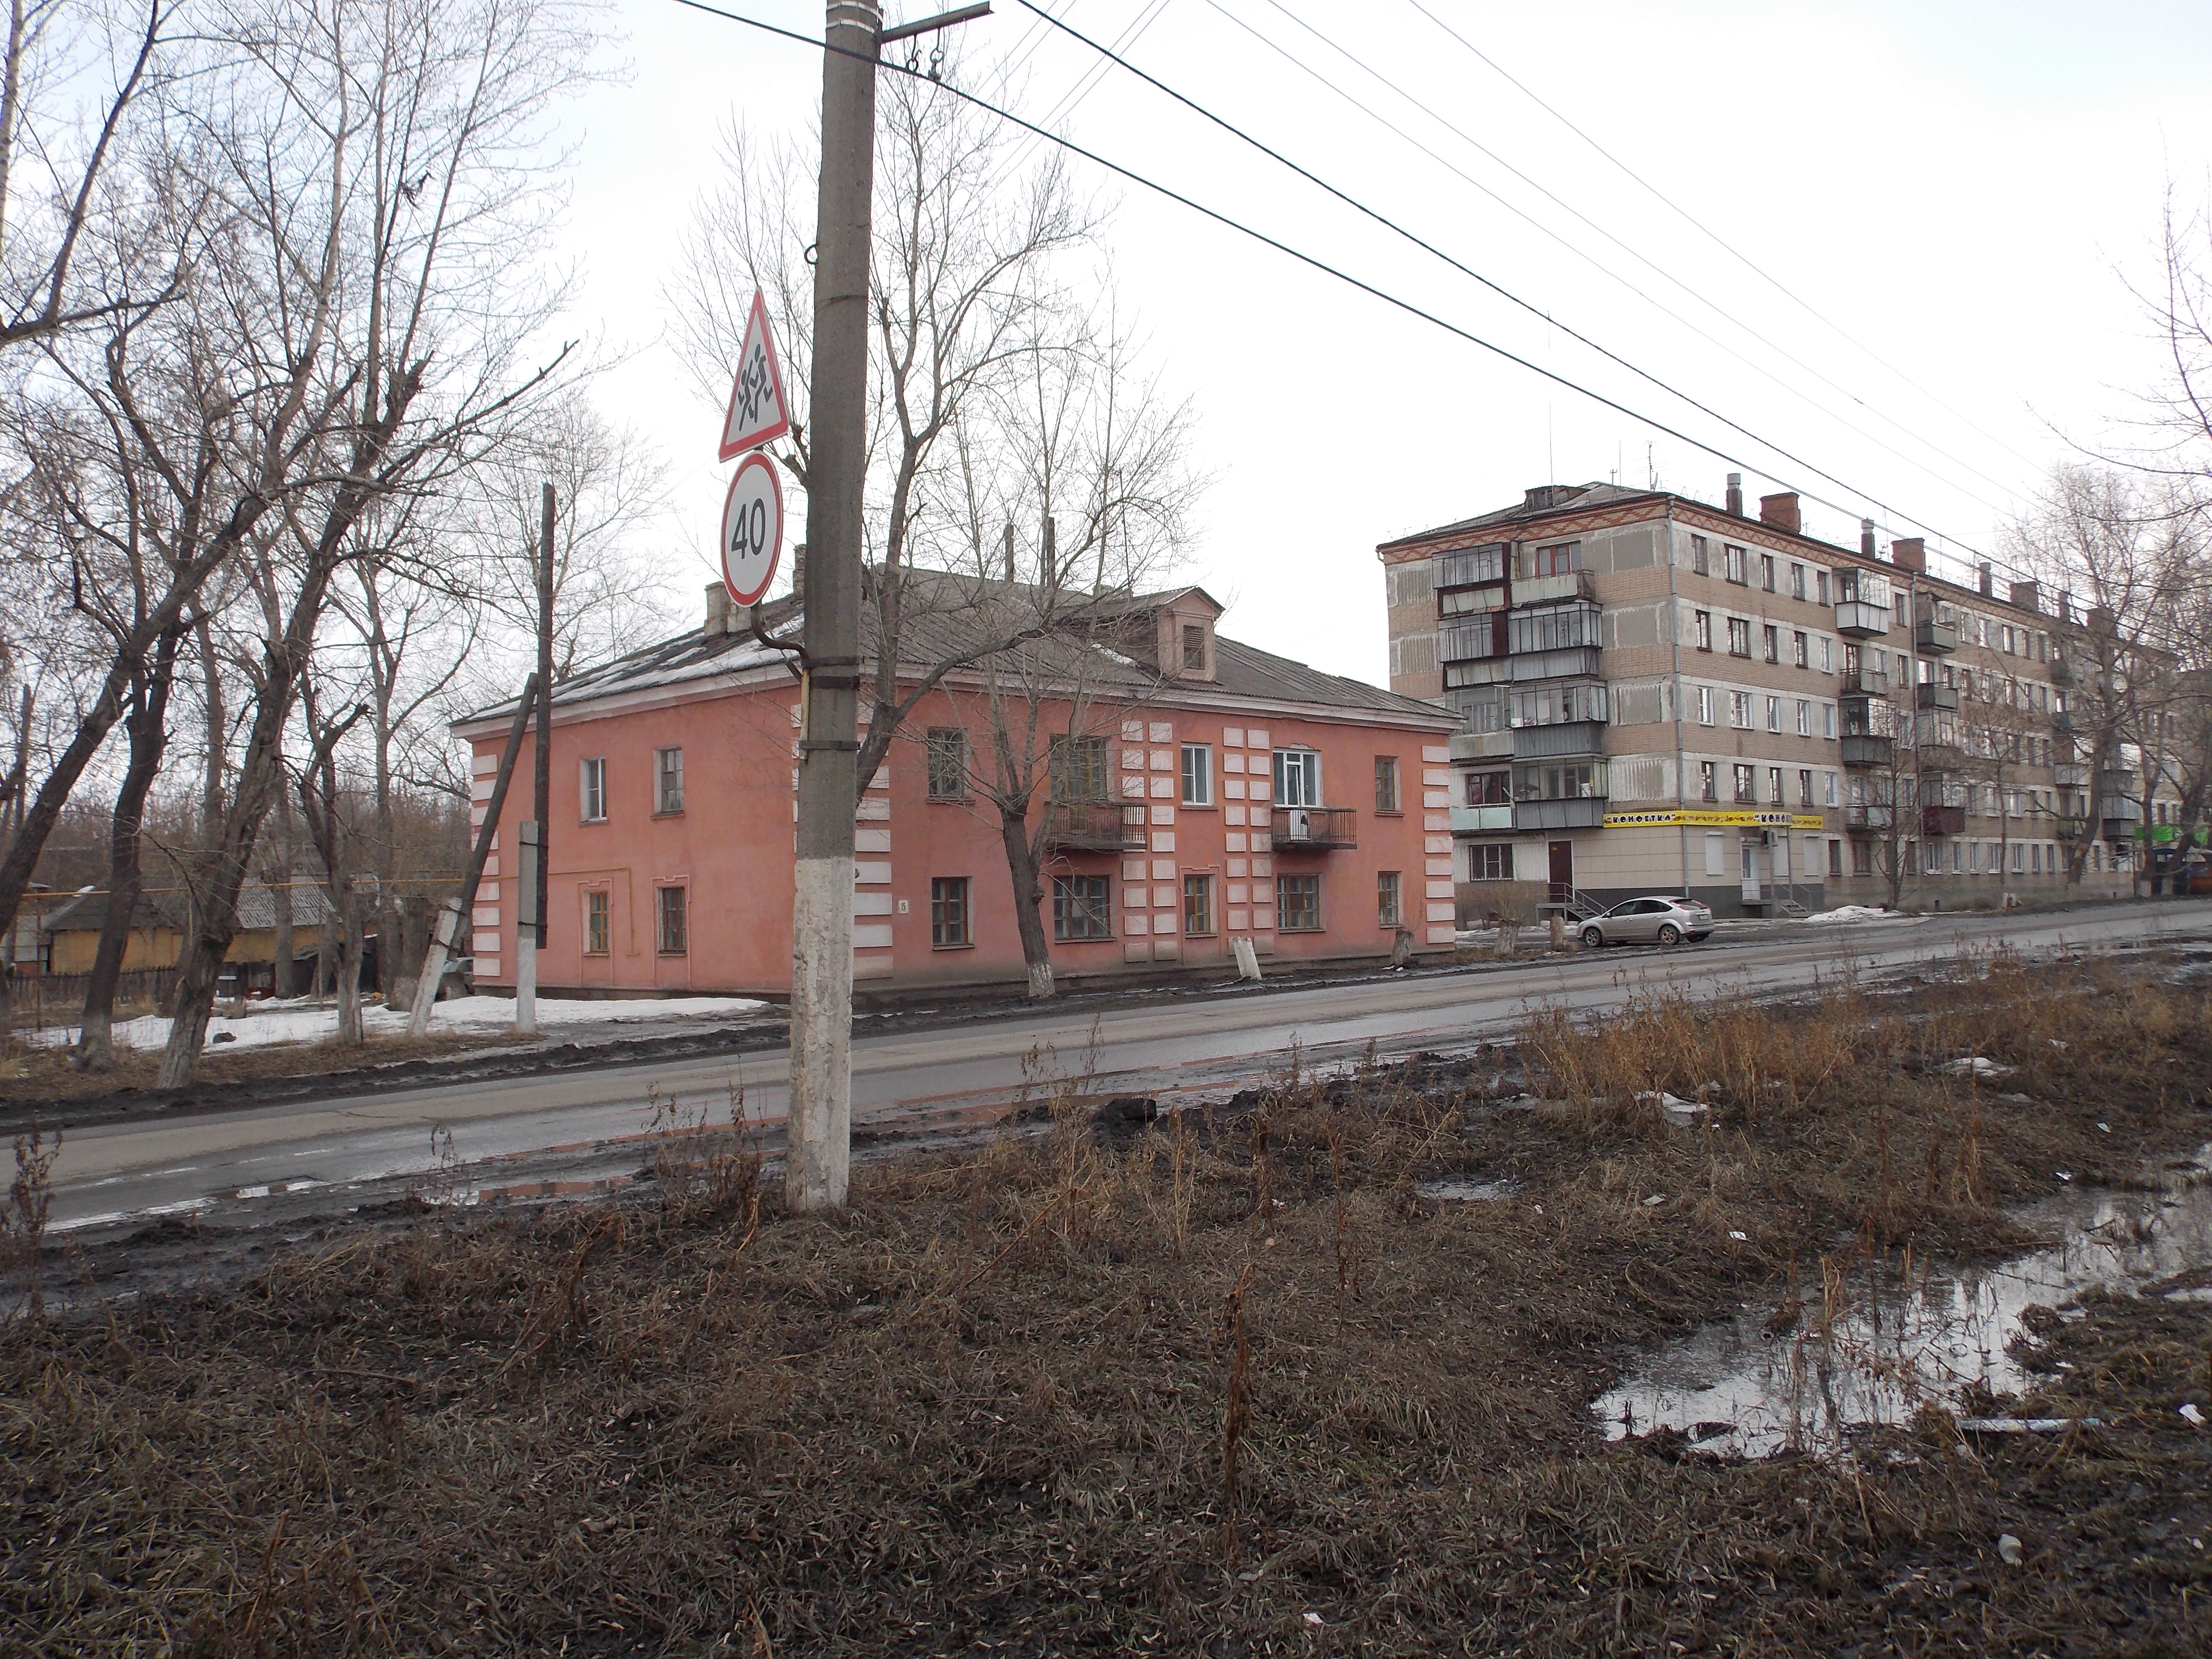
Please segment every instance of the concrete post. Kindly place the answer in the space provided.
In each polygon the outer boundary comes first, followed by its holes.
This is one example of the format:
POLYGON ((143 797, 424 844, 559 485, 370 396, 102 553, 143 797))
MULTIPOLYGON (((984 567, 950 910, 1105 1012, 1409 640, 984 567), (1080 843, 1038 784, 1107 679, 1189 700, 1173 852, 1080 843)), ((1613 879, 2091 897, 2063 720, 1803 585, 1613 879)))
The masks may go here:
POLYGON ((802 599, 806 669, 803 680, 795 869, 786 1201, 795 1212, 840 1207, 846 1202, 849 1167, 853 906, 857 710, 876 57, 881 9, 868 0, 835 0, 827 7, 816 256, 814 352, 811 370, 811 469, 802 599))

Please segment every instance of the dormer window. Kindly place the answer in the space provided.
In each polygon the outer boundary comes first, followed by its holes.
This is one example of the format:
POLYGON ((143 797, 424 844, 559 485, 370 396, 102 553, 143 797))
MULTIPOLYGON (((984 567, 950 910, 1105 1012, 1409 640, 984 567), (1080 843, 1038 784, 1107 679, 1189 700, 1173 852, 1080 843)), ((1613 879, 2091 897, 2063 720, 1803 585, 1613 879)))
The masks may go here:
POLYGON ((1202 674, 1206 671, 1206 629, 1203 624, 1185 623, 1181 628, 1181 665, 1185 672, 1202 674))

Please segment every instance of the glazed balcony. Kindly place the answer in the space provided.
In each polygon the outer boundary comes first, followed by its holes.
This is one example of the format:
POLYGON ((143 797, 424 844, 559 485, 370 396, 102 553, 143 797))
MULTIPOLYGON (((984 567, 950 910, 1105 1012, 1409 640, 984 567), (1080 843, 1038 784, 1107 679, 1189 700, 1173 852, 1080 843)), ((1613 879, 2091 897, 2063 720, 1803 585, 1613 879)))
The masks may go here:
MULTIPOLYGON (((1044 846, 1047 854, 1115 853, 1145 850, 1148 843, 1143 822, 1127 823, 1123 806, 1111 803, 1054 802, 1045 807, 1044 846)), ((1134 809, 1141 816, 1143 808, 1134 809)))
POLYGON ((1849 831, 1860 834, 1885 832, 1892 828, 1894 821, 1893 806, 1884 804, 1862 804, 1847 805, 1844 810, 1845 829, 1849 831))

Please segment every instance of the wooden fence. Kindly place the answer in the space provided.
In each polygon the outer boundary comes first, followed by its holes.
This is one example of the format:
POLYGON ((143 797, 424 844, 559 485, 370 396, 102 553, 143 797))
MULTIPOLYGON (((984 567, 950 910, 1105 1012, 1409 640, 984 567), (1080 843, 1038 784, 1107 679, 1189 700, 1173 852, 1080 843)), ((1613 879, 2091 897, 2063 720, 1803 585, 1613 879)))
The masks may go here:
MULTIPOLYGON (((11 987, 12 1024, 20 1030, 48 1025, 75 1025, 80 1019, 89 982, 89 974, 18 975, 11 987)), ((174 968, 128 971, 118 975, 114 1006, 117 1019, 133 1018, 167 1006, 177 977, 174 968)))

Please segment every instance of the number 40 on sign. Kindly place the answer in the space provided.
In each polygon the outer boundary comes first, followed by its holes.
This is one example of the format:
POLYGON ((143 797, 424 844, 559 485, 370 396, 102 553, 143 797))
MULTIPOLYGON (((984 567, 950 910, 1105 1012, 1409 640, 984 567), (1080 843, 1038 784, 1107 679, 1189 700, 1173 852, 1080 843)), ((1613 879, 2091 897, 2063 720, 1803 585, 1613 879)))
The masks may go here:
POLYGON ((748 607, 761 601, 775 574, 782 540, 782 502, 779 473, 761 447, 789 431, 791 422, 763 294, 757 291, 750 308, 719 450, 719 459, 743 457, 726 495, 719 539, 725 584, 736 604, 748 607))

